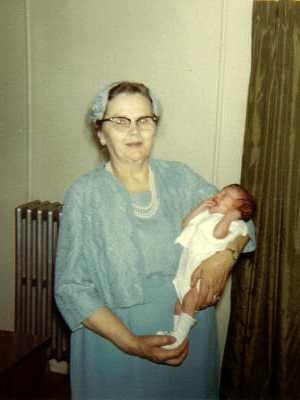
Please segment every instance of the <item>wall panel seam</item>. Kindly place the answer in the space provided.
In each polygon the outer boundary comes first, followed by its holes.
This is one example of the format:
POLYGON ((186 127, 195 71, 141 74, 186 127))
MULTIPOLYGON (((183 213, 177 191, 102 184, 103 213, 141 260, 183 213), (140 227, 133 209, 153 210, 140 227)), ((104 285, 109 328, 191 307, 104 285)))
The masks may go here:
POLYGON ((212 182, 218 186, 219 181, 218 170, 219 172, 221 138, 223 133, 223 113, 224 91, 224 77, 225 73, 226 53, 227 20, 228 16, 228 4, 227 0, 223 0, 222 3, 221 22, 221 26, 219 42, 220 43, 219 52, 219 62, 218 71, 217 92, 216 110, 215 131, 214 138, 213 161, 212 182))
POLYGON ((25 0, 26 29, 26 44, 27 78, 27 201, 31 200, 32 194, 32 74, 31 51, 31 30, 30 7, 30 0, 25 0))

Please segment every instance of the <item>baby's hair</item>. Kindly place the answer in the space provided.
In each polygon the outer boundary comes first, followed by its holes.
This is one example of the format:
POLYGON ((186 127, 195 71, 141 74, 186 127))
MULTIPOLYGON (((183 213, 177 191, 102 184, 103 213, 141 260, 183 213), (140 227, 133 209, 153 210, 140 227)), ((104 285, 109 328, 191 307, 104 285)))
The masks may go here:
POLYGON ((240 194, 242 198, 239 199, 240 203, 237 208, 240 212, 241 214, 241 218, 246 221, 247 221, 253 217, 255 213, 256 209, 256 203, 254 198, 249 191, 239 184, 231 184, 224 187, 226 188, 233 189, 237 190, 240 194))

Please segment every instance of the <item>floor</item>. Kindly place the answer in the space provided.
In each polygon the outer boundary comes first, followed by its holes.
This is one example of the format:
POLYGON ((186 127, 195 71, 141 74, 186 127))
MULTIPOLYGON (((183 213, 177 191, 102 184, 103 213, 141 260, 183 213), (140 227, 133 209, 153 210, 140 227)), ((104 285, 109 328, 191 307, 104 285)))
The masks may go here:
MULTIPOLYGON (((71 400, 69 381, 69 377, 70 376, 51 372, 48 372, 44 382, 43 382, 41 386, 37 391, 37 388, 32 388, 32 394, 5 397, 5 400, 71 400)), ((3 398, 0 396, 1 400, 3 398)))
POLYGON ((58 373, 49 372, 47 375, 47 379, 41 390, 41 393, 37 396, 33 397, 33 399, 38 400, 36 399, 43 400, 71 400, 70 392, 69 379, 69 375, 57 374, 58 373))

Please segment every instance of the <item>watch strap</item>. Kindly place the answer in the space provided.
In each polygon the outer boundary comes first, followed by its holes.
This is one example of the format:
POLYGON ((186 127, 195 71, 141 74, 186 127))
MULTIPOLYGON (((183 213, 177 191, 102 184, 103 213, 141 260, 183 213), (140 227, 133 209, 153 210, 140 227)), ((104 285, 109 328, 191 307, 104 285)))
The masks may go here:
POLYGON ((238 260, 239 256, 239 254, 237 250, 229 247, 226 247, 228 248, 223 249, 228 251, 231 252, 233 260, 236 261, 238 260))

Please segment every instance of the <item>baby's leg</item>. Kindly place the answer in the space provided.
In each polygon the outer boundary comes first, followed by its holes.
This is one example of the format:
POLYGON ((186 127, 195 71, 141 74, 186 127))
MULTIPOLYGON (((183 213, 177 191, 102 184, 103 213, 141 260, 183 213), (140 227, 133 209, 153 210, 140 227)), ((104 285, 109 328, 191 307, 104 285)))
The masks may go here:
POLYGON ((181 307, 183 312, 186 313, 192 317, 193 317, 197 309, 196 310, 198 299, 198 291, 197 287, 190 289, 185 295, 182 302, 182 306, 181 307))
POLYGON ((195 323, 196 322, 194 318, 188 314, 184 312, 182 312, 179 317, 177 324, 173 331, 169 332, 168 334, 176 338, 176 342, 170 345, 163 346, 163 348, 168 349, 172 349, 178 347, 185 339, 188 335, 192 327, 195 323))
POLYGON ((182 312, 182 306, 179 299, 178 298, 175 304, 175 307, 173 319, 173 331, 176 331, 180 317, 180 316, 182 312))
POLYGON ((158 334, 168 334, 176 338, 176 342, 170 345, 162 346, 166 349, 172 349, 178 347, 185 339, 188 335, 192 327, 196 322, 193 317, 196 311, 197 304, 198 298, 198 286, 189 290, 185 295, 181 304, 179 300, 176 301, 174 313, 174 320, 173 331, 169 332, 158 332, 158 334))
MULTIPOLYGON (((171 331, 175 331, 180 317, 180 315, 182 311, 182 307, 180 302, 178 298, 177 300, 174 307, 173 322, 173 330, 171 331)), ((167 331, 158 331, 157 334, 160 335, 168 335, 171 333, 167 331)))
POLYGON ((174 330, 168 334, 176 338, 176 343, 169 345, 163 347, 169 349, 175 348, 179 346, 188 335, 192 327, 195 323, 195 319, 193 317, 196 311, 197 304, 198 298, 198 290, 196 287, 189 290, 184 296, 182 305, 178 299, 175 305, 174 325, 174 330))
POLYGON ((182 307, 181 303, 179 299, 178 298, 175 304, 174 311, 175 316, 176 315, 180 315, 182 311, 182 307))

